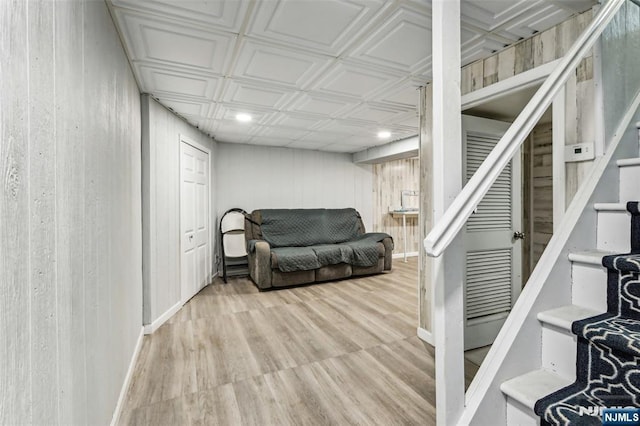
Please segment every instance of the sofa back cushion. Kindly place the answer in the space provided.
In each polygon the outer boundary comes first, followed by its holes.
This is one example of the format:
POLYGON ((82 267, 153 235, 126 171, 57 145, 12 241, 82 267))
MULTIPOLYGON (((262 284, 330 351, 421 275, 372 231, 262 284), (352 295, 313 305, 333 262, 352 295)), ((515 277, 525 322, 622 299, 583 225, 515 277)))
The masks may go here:
POLYGON ((353 207, 343 209, 265 209, 252 212, 253 217, 259 216, 261 220, 260 225, 260 231, 263 239, 269 243, 273 248, 280 247, 303 247, 321 244, 333 244, 349 241, 361 235, 364 231, 359 213, 353 207))

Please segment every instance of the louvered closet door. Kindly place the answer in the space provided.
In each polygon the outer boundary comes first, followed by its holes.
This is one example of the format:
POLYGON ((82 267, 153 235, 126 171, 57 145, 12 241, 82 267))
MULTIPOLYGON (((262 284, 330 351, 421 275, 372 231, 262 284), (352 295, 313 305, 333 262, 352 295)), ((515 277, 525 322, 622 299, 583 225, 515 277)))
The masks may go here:
MULTIPOLYGON (((521 231, 521 182, 520 153, 517 153, 511 163, 506 167, 466 224, 464 236, 465 248, 465 315, 466 319, 465 340, 465 350, 485 346, 493 342, 520 291, 521 285, 521 260, 522 252, 521 241, 513 238, 514 231, 521 231)), ((508 123, 471 117, 463 117, 463 142, 464 182, 468 181, 495 146, 508 127, 508 123)))

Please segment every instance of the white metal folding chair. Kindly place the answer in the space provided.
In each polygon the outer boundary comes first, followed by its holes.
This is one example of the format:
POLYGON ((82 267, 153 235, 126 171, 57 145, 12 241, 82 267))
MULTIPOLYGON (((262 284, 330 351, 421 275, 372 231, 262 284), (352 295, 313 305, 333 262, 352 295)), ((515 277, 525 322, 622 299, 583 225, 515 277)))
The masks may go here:
POLYGON ((248 267, 244 225, 244 221, 246 212, 239 208, 232 208, 224 213, 220 221, 220 236, 222 253, 223 273, 224 282, 227 283, 228 276, 244 276, 248 275, 248 267))

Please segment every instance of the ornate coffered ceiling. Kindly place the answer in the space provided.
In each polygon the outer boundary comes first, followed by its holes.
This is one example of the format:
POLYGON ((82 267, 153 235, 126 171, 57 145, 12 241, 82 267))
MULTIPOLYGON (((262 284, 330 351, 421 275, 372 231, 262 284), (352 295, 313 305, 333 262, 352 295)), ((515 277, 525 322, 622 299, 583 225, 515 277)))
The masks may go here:
MULTIPOLYGON (((150 93, 162 103, 219 141, 343 152, 353 152, 417 134, 417 87, 430 79, 431 53, 431 0, 257 0, 110 0, 114 17, 142 91, 150 93), (236 120, 237 113, 251 113, 252 122, 241 123, 236 120), (377 137, 378 130, 389 130, 392 136, 381 140, 377 137)), ((462 0, 462 59, 464 64, 486 57, 516 41, 548 28, 592 6, 593 0, 462 0)))

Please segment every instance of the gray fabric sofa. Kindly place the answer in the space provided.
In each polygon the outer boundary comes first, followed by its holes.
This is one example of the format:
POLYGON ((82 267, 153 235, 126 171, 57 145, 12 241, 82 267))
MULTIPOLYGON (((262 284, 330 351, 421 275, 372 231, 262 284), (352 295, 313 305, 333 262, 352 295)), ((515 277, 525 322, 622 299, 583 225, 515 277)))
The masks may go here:
POLYGON ((379 273, 392 269, 392 260, 393 240, 388 234, 378 233, 366 233, 361 217, 355 209, 270 209, 256 210, 245 216, 245 235, 247 246, 250 277, 260 289, 265 289, 341 279, 353 276, 379 273))

